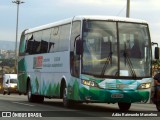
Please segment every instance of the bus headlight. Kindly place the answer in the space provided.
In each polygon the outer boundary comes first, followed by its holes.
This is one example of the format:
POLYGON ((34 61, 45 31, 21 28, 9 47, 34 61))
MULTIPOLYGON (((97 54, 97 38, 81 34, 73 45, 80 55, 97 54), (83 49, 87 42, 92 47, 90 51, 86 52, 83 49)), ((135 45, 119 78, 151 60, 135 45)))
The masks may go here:
POLYGON ((93 87, 98 87, 97 83, 93 81, 87 80, 82 80, 82 84, 93 87))
POLYGON ((151 83, 143 83, 137 88, 140 89, 147 89, 151 87, 151 83))

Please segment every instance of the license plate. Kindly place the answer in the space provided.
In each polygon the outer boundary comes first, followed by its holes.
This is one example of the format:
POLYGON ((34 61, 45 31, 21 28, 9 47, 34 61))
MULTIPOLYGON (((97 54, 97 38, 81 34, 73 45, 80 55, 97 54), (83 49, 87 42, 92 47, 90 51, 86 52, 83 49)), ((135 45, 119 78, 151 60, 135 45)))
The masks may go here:
POLYGON ((123 94, 113 94, 112 93, 111 98, 123 98, 123 94))

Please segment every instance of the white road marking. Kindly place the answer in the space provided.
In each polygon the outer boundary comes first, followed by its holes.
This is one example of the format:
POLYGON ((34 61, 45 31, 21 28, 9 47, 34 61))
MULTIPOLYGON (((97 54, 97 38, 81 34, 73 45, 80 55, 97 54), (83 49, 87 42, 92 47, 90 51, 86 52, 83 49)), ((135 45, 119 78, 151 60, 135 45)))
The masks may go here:
POLYGON ((12 103, 24 105, 28 106, 32 106, 32 107, 36 105, 27 104, 18 102, 12 102, 12 103))

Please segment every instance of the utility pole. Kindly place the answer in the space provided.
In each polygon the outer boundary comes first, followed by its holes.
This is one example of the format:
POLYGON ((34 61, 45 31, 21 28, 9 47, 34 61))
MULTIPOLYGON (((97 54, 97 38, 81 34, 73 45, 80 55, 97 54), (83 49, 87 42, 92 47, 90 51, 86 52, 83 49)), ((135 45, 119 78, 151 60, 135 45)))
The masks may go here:
POLYGON ((126 17, 128 17, 129 19, 130 15, 130 0, 127 0, 127 4, 126 13, 126 17))
POLYGON ((17 57, 18 59, 17 50, 18 52, 17 48, 18 34, 18 27, 19 13, 19 6, 21 3, 25 3, 24 2, 20 0, 15 0, 17 1, 13 1, 11 2, 17 4, 17 13, 16 26, 16 37, 15 50, 15 69, 17 74, 17 60, 18 62, 17 57))

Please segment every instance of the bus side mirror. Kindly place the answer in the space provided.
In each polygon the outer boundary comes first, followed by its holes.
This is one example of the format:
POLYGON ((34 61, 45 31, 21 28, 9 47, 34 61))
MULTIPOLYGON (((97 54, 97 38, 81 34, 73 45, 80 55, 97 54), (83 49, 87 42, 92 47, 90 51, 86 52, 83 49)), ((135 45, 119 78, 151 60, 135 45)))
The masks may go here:
POLYGON ((82 40, 78 39, 77 41, 76 39, 76 55, 82 55, 83 50, 82 47, 83 49, 83 44, 82 40))
POLYGON ((159 47, 155 47, 155 59, 159 59, 159 47))

